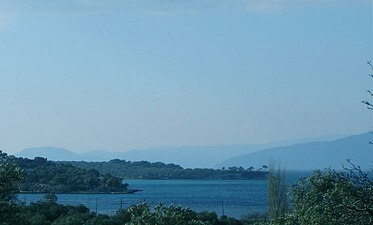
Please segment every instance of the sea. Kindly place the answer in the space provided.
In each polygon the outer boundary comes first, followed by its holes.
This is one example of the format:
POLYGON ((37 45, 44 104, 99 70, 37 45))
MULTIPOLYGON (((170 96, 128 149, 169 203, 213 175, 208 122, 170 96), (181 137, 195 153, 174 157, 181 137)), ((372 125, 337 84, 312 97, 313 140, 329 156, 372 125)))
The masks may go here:
MULTIPOLYGON (((115 214, 118 210, 127 208, 132 205, 144 203, 150 203, 152 207, 160 203, 166 206, 171 204, 192 209, 198 212, 208 211, 215 212, 219 216, 224 215, 232 217, 240 218, 249 214, 258 213, 265 213, 267 206, 267 180, 125 180, 124 182, 129 184, 129 188, 143 190, 132 194, 57 194, 57 202, 61 204, 72 205, 77 205, 82 204, 86 206, 93 212, 111 215, 115 214)), ((43 200, 45 194, 17 194, 18 200, 27 204, 43 200)), ((310 173, 301 173, 297 172, 288 174, 288 187, 295 183, 300 178, 310 173)))

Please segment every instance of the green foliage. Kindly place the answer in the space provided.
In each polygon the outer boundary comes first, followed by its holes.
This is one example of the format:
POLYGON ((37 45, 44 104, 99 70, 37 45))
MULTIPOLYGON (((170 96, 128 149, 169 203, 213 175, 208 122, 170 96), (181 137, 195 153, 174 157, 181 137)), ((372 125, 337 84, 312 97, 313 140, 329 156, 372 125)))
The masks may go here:
POLYGON ((367 174, 362 172, 360 168, 351 164, 352 168, 348 169, 347 172, 338 172, 333 170, 315 171, 311 177, 301 180, 298 185, 294 186, 292 190, 293 211, 287 218, 291 224, 299 224, 303 225, 322 224, 338 225, 349 224, 373 224, 373 181, 367 174))
POLYGON ((287 211, 287 191, 285 175, 285 170, 280 167, 280 164, 276 168, 273 162, 271 162, 270 165, 268 180, 268 216, 270 220, 275 220, 283 217, 287 211))
POLYGON ((156 205, 152 210, 149 204, 145 203, 138 205, 132 206, 126 210, 125 219, 126 224, 131 225, 151 225, 155 224, 160 225, 221 225, 245 225, 240 220, 233 218, 224 216, 219 219, 215 212, 202 212, 198 213, 190 209, 181 207, 177 207, 173 205, 165 206, 161 204, 156 205))
POLYGON ((160 162, 151 163, 146 161, 134 162, 116 159, 106 162, 65 162, 67 163, 85 169, 95 169, 102 173, 108 173, 126 179, 265 179, 267 174, 261 167, 260 170, 256 170, 252 167, 245 169, 242 167, 230 167, 227 169, 209 169, 205 168, 185 169, 178 165, 172 164, 167 164, 160 162))
POLYGON ((17 163, 23 168, 26 173, 26 175, 23 183, 19 184, 21 191, 32 192, 42 192, 46 193, 50 192, 59 193, 84 192, 123 192, 127 191, 127 184, 122 184, 122 180, 109 174, 100 174, 97 170, 91 169, 83 169, 67 164, 49 161, 43 158, 37 157, 33 160, 21 158, 16 159, 17 163))
POLYGON ((13 217, 18 213, 18 209, 17 205, 12 202, 0 200, 0 225, 13 225, 17 219, 13 217))
POLYGON ((146 203, 132 206, 127 209, 118 211, 116 215, 112 216, 102 215, 96 215, 92 213, 84 206, 66 206, 51 202, 41 201, 40 202, 29 204, 31 205, 18 206, 18 212, 11 214, 14 219, 11 223, 0 223, 1 225, 5 224, 8 225, 156 225, 154 224, 161 225, 244 225, 241 221, 233 218, 225 217, 218 219, 216 213, 211 213, 207 212, 199 213, 187 208, 178 207, 171 205, 166 207, 161 204, 159 204, 152 208, 146 203))
POLYGON ((18 209, 14 202, 13 203, 14 198, 14 194, 18 191, 17 187, 15 184, 20 181, 23 177, 23 172, 21 168, 16 164, 14 156, 9 156, 1 151, 0 152, 0 224, 3 225, 14 224, 15 219, 14 216, 17 213, 18 209))
POLYGON ((132 206, 127 211, 131 214, 131 219, 127 225, 151 225, 155 224, 162 225, 166 225, 170 224, 177 225, 208 225, 209 223, 201 221, 196 219, 196 213, 189 209, 178 207, 171 205, 165 208, 162 204, 158 204, 152 212, 150 209, 150 205, 145 203, 140 205, 132 206))
POLYGON ((82 215, 70 215, 68 216, 64 216, 59 218, 52 223, 52 225, 83 225, 85 222, 81 216, 82 215))
POLYGON ((9 156, 1 151, 0 152, 0 201, 4 201, 8 202, 12 200, 14 196, 15 193, 18 192, 17 186, 14 184, 19 181, 23 178, 23 171, 18 165, 15 160, 15 157, 11 156, 9 156))
POLYGON ((62 205, 52 202, 40 201, 42 202, 33 203, 29 205, 25 206, 19 206, 19 212, 17 215, 19 218, 19 224, 23 225, 58 224, 84 224, 84 222, 90 220, 95 217, 86 207, 82 205, 76 206, 68 206, 62 205), (81 223, 77 222, 80 221, 81 223))

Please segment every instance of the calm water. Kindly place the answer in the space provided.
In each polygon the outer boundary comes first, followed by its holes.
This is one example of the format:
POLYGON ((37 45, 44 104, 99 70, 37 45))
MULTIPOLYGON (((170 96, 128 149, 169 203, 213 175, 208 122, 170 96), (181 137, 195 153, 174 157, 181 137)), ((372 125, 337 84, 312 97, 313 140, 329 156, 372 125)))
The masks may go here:
MULTIPOLYGON (((252 212, 265 212, 267 203, 267 180, 126 180, 130 188, 139 189, 144 191, 133 194, 122 195, 102 194, 58 194, 58 203, 73 205, 84 204, 94 212, 96 211, 103 214, 113 214, 122 207, 125 208, 131 205, 140 203, 146 201, 155 204, 161 202, 166 205, 173 204, 178 206, 187 207, 197 211, 215 211, 218 215, 222 215, 224 209, 224 214, 238 218, 252 212)), ((19 200, 28 203, 37 201, 43 199, 44 194, 18 194, 19 200)), ((292 175, 289 179, 291 183, 295 181, 298 175, 292 175)))

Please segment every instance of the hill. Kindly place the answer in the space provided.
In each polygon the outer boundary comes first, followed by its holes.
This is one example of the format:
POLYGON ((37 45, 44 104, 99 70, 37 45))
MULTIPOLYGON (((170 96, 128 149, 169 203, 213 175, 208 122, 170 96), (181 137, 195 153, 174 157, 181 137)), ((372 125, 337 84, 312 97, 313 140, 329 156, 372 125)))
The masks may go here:
POLYGON ((83 161, 98 162, 109 161, 113 159, 120 159, 130 161, 139 161, 160 162, 177 164, 185 168, 212 168, 217 164, 227 159, 244 154, 251 153, 260 150, 281 146, 285 146, 314 141, 327 140, 331 140, 341 136, 331 136, 308 139, 299 139, 283 140, 265 144, 246 144, 226 145, 204 146, 174 146, 158 147, 143 149, 136 149, 124 152, 111 152, 104 150, 94 150, 79 154, 63 148, 51 147, 46 147, 28 148, 16 154, 16 156, 26 158, 43 157, 55 161, 83 161))
POLYGON ((67 164, 50 161, 44 158, 38 157, 34 159, 18 158, 15 159, 25 173, 24 180, 19 184, 20 192, 43 193, 53 192, 56 193, 96 193, 117 192, 126 193, 130 190, 127 189, 127 184, 122 184, 122 179, 108 174, 103 174, 93 169, 83 169, 67 164))
POLYGON ((248 154, 244 154, 236 157, 231 158, 223 162, 216 165, 216 168, 232 166, 251 166, 258 167, 264 164, 268 164, 270 160, 280 161, 288 170, 310 170, 328 168, 341 169, 343 163, 346 163, 346 159, 350 159, 354 163, 361 166, 363 168, 368 169, 373 163, 373 145, 368 144, 373 138, 372 133, 364 133, 362 134, 350 136, 332 141, 314 142, 289 146, 277 147, 267 149, 248 154))
POLYGON ((216 163, 220 162, 224 159, 240 155, 245 153, 252 152, 265 147, 260 145, 220 145, 216 146, 190 146, 168 147, 161 147, 145 149, 140 149, 128 151, 123 154, 123 159, 134 161, 140 161, 144 160, 152 162, 157 162, 174 163, 182 166, 186 168, 212 168, 216 163))
POLYGON ((218 163, 229 158, 273 147, 282 146, 287 146, 307 142, 325 140, 334 140, 341 135, 334 135, 332 136, 328 136, 312 138, 282 140, 264 144, 241 144, 225 145, 203 146, 175 146, 157 147, 145 149, 136 149, 114 155, 109 153, 107 154, 112 158, 104 160, 93 160, 96 161, 107 161, 115 158, 133 161, 143 161, 171 163, 177 164, 185 168, 213 168, 218 163))
POLYGON ((25 149, 16 154, 16 156, 26 158, 43 157, 55 161, 77 161, 100 162, 109 161, 113 159, 122 159, 130 161, 145 161, 156 162, 175 163, 187 168, 212 168, 217 163, 225 159, 246 153, 252 152, 261 149, 265 148, 270 145, 219 145, 217 146, 192 146, 170 147, 159 147, 144 149, 137 149, 124 152, 111 152, 104 150, 94 150, 82 153, 75 153, 67 149, 55 147, 38 147, 25 149), (193 154, 193 158, 189 157, 193 154))

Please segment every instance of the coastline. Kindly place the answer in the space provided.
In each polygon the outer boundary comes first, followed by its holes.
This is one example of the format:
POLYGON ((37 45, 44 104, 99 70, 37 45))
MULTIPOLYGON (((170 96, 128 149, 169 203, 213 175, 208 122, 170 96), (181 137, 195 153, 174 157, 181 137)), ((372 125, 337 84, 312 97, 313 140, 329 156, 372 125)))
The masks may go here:
MULTIPOLYGON (((51 193, 58 194, 135 194, 133 193, 144 191, 140 189, 128 189, 127 191, 119 192, 91 192, 87 191, 81 192, 53 192, 51 193)), ((48 192, 42 191, 44 192, 34 191, 20 191, 16 194, 47 194, 52 192, 48 192)))

